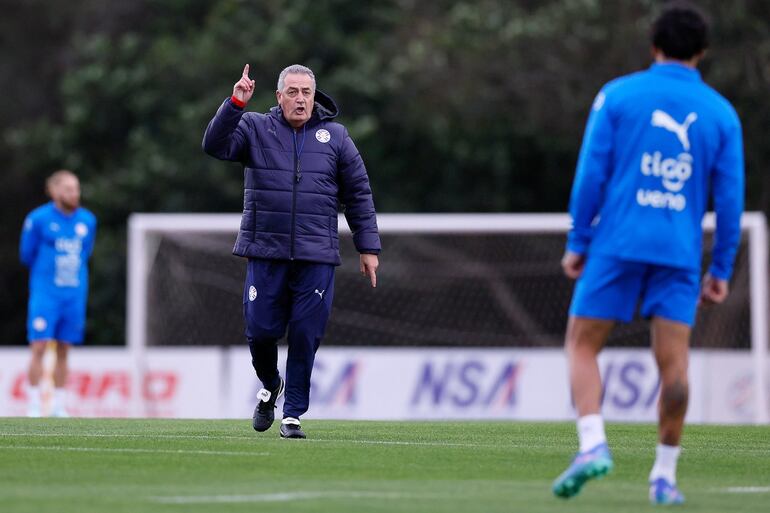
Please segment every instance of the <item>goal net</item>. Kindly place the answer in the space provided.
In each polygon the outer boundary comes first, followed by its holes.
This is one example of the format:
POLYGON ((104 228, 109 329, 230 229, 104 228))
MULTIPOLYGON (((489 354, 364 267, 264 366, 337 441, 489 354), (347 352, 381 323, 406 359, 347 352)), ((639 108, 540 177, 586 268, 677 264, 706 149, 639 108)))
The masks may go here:
MULTIPOLYGON (((383 248, 377 288, 373 290, 358 272, 358 259, 344 217, 340 216, 340 247, 343 263, 337 270, 334 307, 323 344, 340 346, 561 347, 573 284, 562 275, 560 265, 570 218, 565 214, 388 214, 378 216, 383 248)), ((245 260, 230 254, 241 218, 236 214, 134 214, 130 221, 128 339, 137 352, 148 346, 243 345, 242 309, 245 260)), ((700 309, 692 339, 692 347, 751 349, 761 363, 767 356, 767 247, 764 215, 750 212, 744 215, 742 238, 728 300, 718 308, 700 309)), ((608 346, 636 347, 649 345, 648 325, 637 316, 631 323, 620 325, 614 330, 608 346)), ((714 225, 712 214, 705 217, 704 269, 708 264, 714 225)), ((757 365, 758 376, 764 375, 761 365, 757 365)))

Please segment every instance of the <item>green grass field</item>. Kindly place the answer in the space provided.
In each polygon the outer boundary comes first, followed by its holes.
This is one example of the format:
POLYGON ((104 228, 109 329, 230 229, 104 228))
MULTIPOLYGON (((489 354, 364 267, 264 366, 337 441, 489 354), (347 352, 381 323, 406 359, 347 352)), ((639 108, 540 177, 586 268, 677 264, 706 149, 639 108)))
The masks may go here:
MULTIPOLYGON (((256 434, 248 421, 40 419, 0 418, 0 512, 45 512, 252 512, 256 511, 360 513, 365 512, 634 512, 661 509, 648 506, 646 480, 654 455, 655 429, 652 425, 610 424, 607 428, 617 467, 610 476, 589 484, 577 498, 566 501, 552 497, 549 484, 568 463, 577 443, 573 423, 465 422, 353 422, 305 421, 308 440, 280 440, 275 425, 268 433, 256 434)), ((688 426, 679 471, 679 483, 689 502, 680 510, 690 512, 770 512, 770 427, 688 426)))

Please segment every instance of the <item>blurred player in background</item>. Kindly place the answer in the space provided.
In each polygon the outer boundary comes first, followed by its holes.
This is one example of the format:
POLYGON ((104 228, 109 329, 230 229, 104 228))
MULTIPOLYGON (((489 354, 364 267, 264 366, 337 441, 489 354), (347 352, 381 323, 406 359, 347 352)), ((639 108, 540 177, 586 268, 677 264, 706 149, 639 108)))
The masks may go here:
POLYGON ((68 371, 67 357, 70 345, 83 343, 88 289, 88 260, 92 253, 96 229, 96 218, 91 212, 80 206, 80 185, 77 176, 69 170, 59 170, 47 178, 46 189, 52 201, 34 210, 26 217, 21 235, 20 254, 21 260, 30 269, 27 331, 32 354, 29 370, 28 417, 41 416, 41 397, 40 384, 46 345, 51 342, 56 344, 56 360, 53 376, 55 386, 51 414, 58 417, 67 417, 65 389, 68 371))
POLYGON ((230 97, 220 107, 204 133, 203 148, 208 154, 220 159, 241 162, 244 166, 245 187, 243 215, 234 254, 248 258, 243 304, 247 337, 255 371, 264 388, 258 392, 252 423, 255 431, 266 431, 273 424, 275 402, 286 389, 280 436, 286 438, 306 438, 299 419, 308 409, 311 376, 315 355, 325 331, 333 300, 335 266, 340 264, 337 222, 340 203, 345 204, 345 214, 352 231, 354 244, 360 255, 359 268, 375 288, 380 242, 372 194, 364 163, 344 126, 333 120, 338 114, 337 104, 328 96, 317 90, 313 71, 297 64, 286 68, 279 75, 276 93, 278 105, 265 114, 246 112, 244 108, 253 95, 254 87, 247 64, 230 97), (277 340, 283 337, 288 328, 288 352, 285 384, 277 369, 277 340))
POLYGON ((616 321, 630 322, 639 300, 641 315, 651 319, 651 340, 661 380, 659 404, 659 439, 654 466, 649 476, 650 499, 653 504, 677 504, 685 501, 676 484, 676 468, 688 398, 688 347, 697 304, 711 304, 724 302, 739 240, 744 191, 744 170, 741 125, 731 104, 702 81, 696 68, 708 44, 708 28, 704 16, 689 3, 670 3, 653 24, 651 35, 654 64, 647 70, 612 80, 599 91, 587 124, 571 195, 570 210, 573 222, 562 263, 566 276, 577 280, 571 305, 565 343, 568 359, 572 395, 578 415, 579 452, 568 469, 553 483, 553 493, 564 498, 576 495, 587 480, 609 473, 613 465, 600 412, 602 384, 596 359, 616 321), (700 283, 702 233, 701 222, 711 196, 717 219, 711 266, 700 283))

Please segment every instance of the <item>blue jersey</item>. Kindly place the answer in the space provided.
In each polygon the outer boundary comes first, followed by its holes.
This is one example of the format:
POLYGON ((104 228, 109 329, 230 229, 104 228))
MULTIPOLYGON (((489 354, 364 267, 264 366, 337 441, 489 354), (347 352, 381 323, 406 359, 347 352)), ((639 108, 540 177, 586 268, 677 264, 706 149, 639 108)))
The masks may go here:
POLYGON ((20 254, 22 262, 30 268, 29 286, 31 298, 42 297, 53 299, 86 299, 88 287, 88 260, 93 250, 96 228, 96 217, 85 208, 79 208, 71 214, 66 214, 57 209, 52 201, 32 211, 26 218, 21 235, 20 254))
POLYGON ((605 85, 595 99, 585 132, 570 201, 570 209, 573 225, 568 237, 567 249, 582 254, 598 254, 627 260, 695 270, 700 270, 702 250, 702 219, 712 194, 717 223, 710 273, 716 278, 730 279, 740 236, 740 217, 743 209, 744 183, 743 145, 740 120, 729 102, 702 81, 698 71, 678 63, 654 64, 647 70, 619 78, 605 85))

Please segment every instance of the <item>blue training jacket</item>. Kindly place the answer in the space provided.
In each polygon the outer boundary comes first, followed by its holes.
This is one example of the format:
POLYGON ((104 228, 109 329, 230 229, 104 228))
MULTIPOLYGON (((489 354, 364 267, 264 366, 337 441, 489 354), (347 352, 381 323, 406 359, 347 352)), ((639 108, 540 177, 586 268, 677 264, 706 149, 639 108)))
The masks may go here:
POLYGON ((585 132, 570 201, 570 209, 573 225, 568 237, 567 248, 575 253, 599 255, 700 271, 702 250, 702 218, 708 206, 710 190, 717 221, 712 263, 709 271, 715 278, 730 279, 740 236, 740 221, 744 199, 744 167, 741 125, 736 112, 727 100, 702 81, 698 71, 675 63, 655 64, 647 70, 615 79, 604 86, 595 99, 585 132))
POLYGON ((266 114, 247 112, 226 99, 208 126, 203 139, 203 150, 210 155, 223 160, 240 161, 244 166, 244 208, 239 232, 233 252, 242 257, 287 260, 298 260, 339 265, 338 213, 340 203, 345 204, 345 215, 353 233, 354 245, 360 253, 378 253, 381 249, 375 210, 367 173, 362 159, 344 126, 333 121, 339 111, 332 98, 316 90, 313 114, 303 127, 296 130, 289 125, 278 106, 274 107, 266 114))
POLYGON ((82 206, 69 215, 58 210, 52 201, 35 209, 26 217, 21 235, 20 250, 21 261, 30 268, 29 285, 31 298, 49 298, 86 300, 88 291, 88 261, 93 251, 96 229, 96 217, 82 206))

